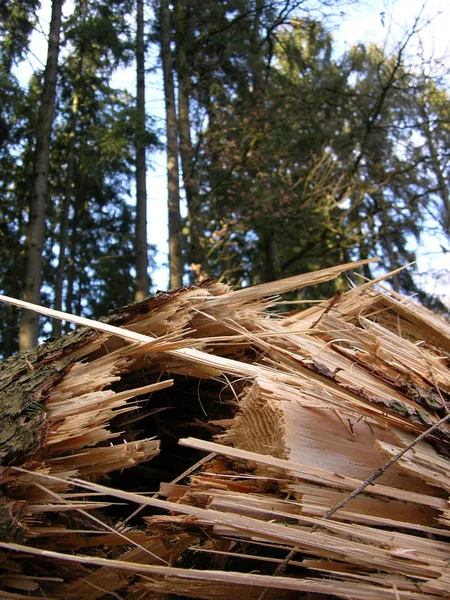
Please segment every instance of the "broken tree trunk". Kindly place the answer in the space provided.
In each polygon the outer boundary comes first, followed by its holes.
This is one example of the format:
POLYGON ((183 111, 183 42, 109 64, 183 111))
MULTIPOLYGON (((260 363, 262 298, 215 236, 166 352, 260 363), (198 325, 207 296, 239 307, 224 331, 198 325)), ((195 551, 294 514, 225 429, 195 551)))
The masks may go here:
POLYGON ((428 599, 447 598, 450 579, 449 440, 450 326, 432 313, 377 285, 365 284, 307 310, 281 316, 265 310, 277 301, 274 295, 331 279, 354 264, 232 292, 215 281, 161 295, 113 312, 104 320, 5 362, 0 369, 1 411, 0 590, 5 598, 91 599, 116 597, 151 598, 183 597, 225 600, 240 592, 252 598, 295 598, 428 599))

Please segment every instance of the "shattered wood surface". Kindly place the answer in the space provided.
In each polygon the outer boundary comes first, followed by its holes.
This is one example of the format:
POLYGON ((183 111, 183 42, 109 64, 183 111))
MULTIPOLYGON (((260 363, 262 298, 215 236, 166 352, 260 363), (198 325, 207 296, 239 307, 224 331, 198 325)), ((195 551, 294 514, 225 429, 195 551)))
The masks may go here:
POLYGON ((2 426, 0 437, 0 588, 2 598, 95 599, 195 598, 225 600, 239 594, 251 598, 441 599, 450 597, 450 426, 446 421, 417 445, 414 440, 447 415, 450 390, 450 326, 436 315, 379 285, 365 284, 306 310, 282 315, 266 310, 285 292, 332 279, 353 265, 342 266, 234 292, 215 282, 163 294, 112 313, 103 323, 123 330, 81 329, 0 366, 2 426), (331 511, 390 459, 394 461, 373 483, 331 515, 331 511), (141 335, 132 342, 124 329, 141 335))

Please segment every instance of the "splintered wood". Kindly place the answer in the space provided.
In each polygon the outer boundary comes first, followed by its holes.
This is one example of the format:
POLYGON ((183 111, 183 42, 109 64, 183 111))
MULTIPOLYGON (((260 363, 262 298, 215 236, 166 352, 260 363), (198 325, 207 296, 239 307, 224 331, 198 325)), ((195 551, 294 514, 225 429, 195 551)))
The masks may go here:
POLYGON ((164 294, 116 311, 99 323, 60 314, 61 318, 88 326, 28 354, 6 361, 0 369, 4 429, 1 434, 0 579, 1 598, 63 600, 129 598, 137 600, 174 597, 226 600, 240 593, 251 599, 335 598, 424 600, 450 597, 450 423, 450 326, 442 318, 372 281, 305 310, 279 315, 268 308, 279 304, 279 294, 333 279, 361 262, 235 291, 213 281, 164 294))

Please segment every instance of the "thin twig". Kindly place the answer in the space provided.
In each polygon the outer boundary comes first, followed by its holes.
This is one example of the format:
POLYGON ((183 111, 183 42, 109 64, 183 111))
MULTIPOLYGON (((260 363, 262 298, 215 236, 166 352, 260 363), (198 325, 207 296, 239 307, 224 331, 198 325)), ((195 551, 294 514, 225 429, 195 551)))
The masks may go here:
MULTIPOLYGON (((312 533, 322 526, 322 522, 328 519, 349 502, 362 492, 384 473, 389 468, 402 457, 411 449, 426 438, 443 424, 450 421, 450 413, 449 413, 416 438, 411 443, 390 459, 382 466, 376 470, 356 489, 349 494, 340 502, 331 509, 326 512, 316 524, 312 527, 311 532, 312 533)), ((294 547, 274 571, 273 576, 279 576, 284 573, 289 563, 299 551, 299 547, 294 547)), ((257 600, 265 600, 269 589, 265 588, 257 600)))
POLYGON ((319 317, 313 324, 310 329, 314 329, 319 323, 326 314, 337 304, 341 301, 342 297, 342 291, 338 289, 335 295, 331 299, 328 303, 324 310, 319 317))
POLYGON ((364 489, 373 484, 375 480, 385 473, 385 471, 406 454, 411 449, 420 442, 422 441, 442 425, 450 420, 450 413, 449 413, 416 438, 407 446, 395 455, 384 464, 372 473, 370 477, 363 482, 357 489, 352 492, 334 507, 325 513, 321 518, 319 522, 314 525, 310 532, 316 531, 321 525, 321 521, 326 520, 334 514, 341 508, 361 493, 364 489))

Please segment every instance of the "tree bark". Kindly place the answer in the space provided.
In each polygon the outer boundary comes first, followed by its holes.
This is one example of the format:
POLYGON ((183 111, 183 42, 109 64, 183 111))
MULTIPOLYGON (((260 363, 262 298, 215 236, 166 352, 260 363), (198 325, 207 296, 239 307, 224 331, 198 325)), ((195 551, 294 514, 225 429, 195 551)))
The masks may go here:
MULTIPOLYGON (((24 300, 39 304, 41 281, 41 263, 44 240, 45 222, 45 213, 48 191, 48 182, 51 130, 53 121, 61 25, 63 0, 53 0, 46 68, 44 72, 44 82, 39 110, 34 167, 34 187, 31 202, 26 244, 27 252, 23 293, 24 300)), ((31 348, 38 343, 39 320, 36 314, 25 310, 21 320, 19 336, 19 347, 21 351, 31 348)))
POLYGON ((173 77, 170 26, 170 10, 168 0, 161 0, 160 11, 161 52, 163 69, 166 118, 167 154, 168 200, 169 246, 169 265, 170 277, 169 284, 170 288, 182 287, 183 282, 182 236, 181 227, 179 181, 178 156, 177 124, 174 83, 173 77))
POLYGON ((148 272, 147 225, 147 202, 146 179, 146 153, 145 134, 146 130, 145 95, 145 55, 144 32, 144 5, 143 0, 137 0, 137 24, 136 47, 137 89, 137 118, 138 130, 136 136, 136 227, 135 238, 136 268, 135 301, 142 301, 149 293, 150 284, 148 272))

